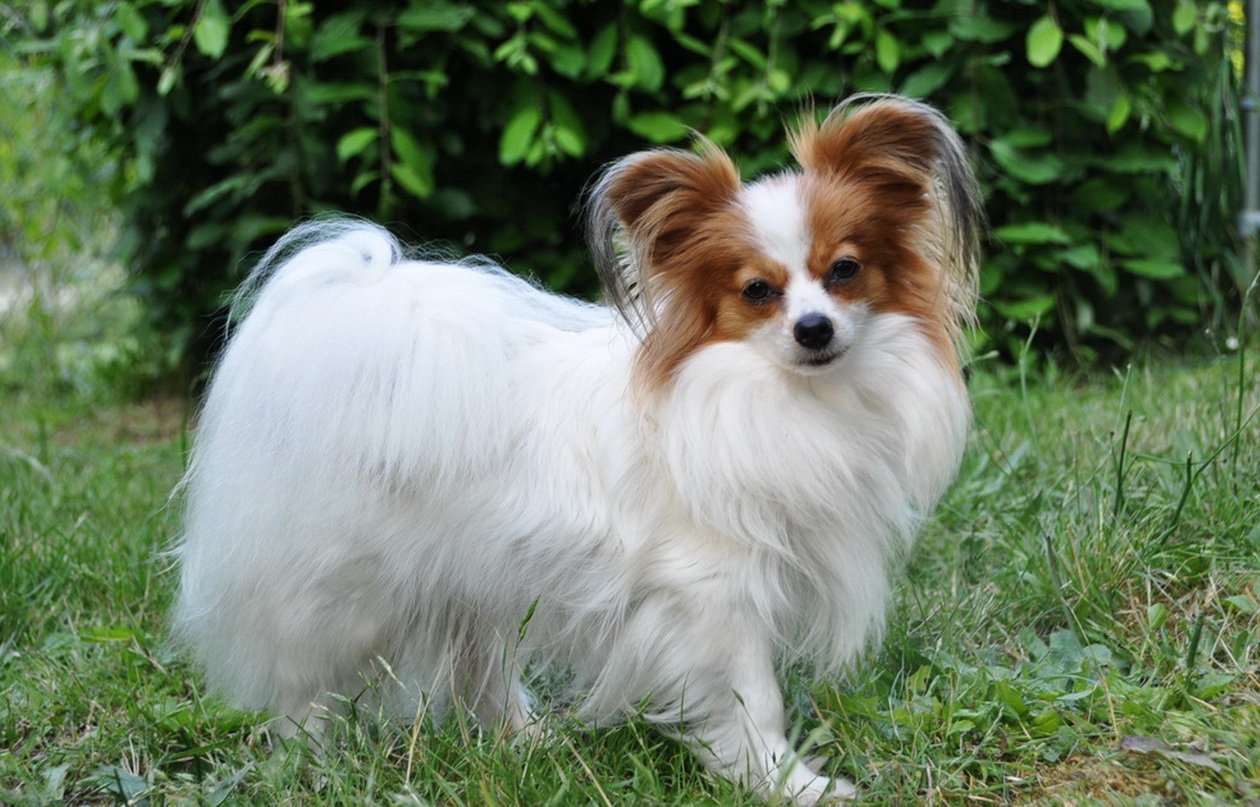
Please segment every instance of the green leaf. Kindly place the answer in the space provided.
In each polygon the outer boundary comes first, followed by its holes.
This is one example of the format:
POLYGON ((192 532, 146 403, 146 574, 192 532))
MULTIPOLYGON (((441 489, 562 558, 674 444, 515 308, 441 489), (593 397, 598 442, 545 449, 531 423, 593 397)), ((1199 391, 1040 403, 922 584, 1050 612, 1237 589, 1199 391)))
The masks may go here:
POLYGON ((101 787, 118 801, 127 804, 139 803, 140 799, 151 789, 152 785, 148 780, 117 766, 101 766, 94 771, 92 777, 101 787))
POLYGON ((914 98, 926 98, 946 84, 954 71, 954 67, 952 63, 945 61, 934 61, 927 64, 910 74, 902 84, 900 91, 903 95, 914 98))
POLYGON ((1167 261, 1170 256, 1178 256, 1180 248, 1180 239, 1173 227, 1159 216, 1134 213, 1123 218, 1118 232, 1111 235, 1108 239, 1109 246, 1115 252, 1133 257, 1148 258, 1158 261, 1167 261))
POLYGON ((1224 601, 1243 613, 1251 615, 1255 614, 1260 610, 1260 606, 1254 598, 1244 594, 1224 597, 1224 601))
POLYGON ((1147 630, 1151 632, 1156 632, 1163 628, 1166 623, 1170 613, 1166 604, 1157 602, 1147 607, 1146 611, 1147 621, 1147 630))
POLYGON ((531 7, 547 28, 553 32, 567 39, 575 39, 578 35, 577 30, 565 15, 561 13, 546 2, 533 2, 531 7))
POLYGON ((591 41, 587 57, 586 75, 590 77, 604 76, 608 71, 616 54, 618 31, 615 24, 609 23, 600 30, 591 41))
POLYGON ((1068 38, 1072 45, 1081 53, 1094 64, 1099 67, 1105 67, 1107 63, 1107 57, 1095 42, 1080 34, 1072 34, 1068 38))
POLYGON ((951 48, 954 44, 954 37, 946 30, 924 32, 921 42, 922 47, 931 55, 938 58, 944 56, 951 48))
POLYGON ((148 25, 144 17, 138 12, 133 4, 129 2, 120 2, 115 6, 114 15, 123 34, 137 44, 143 43, 148 31, 148 25))
POLYGON ((1156 73, 1162 72, 1175 66, 1173 59, 1166 53, 1161 51, 1151 53, 1139 54, 1129 57, 1129 61, 1133 63, 1145 65, 1151 72, 1156 73))
POLYGON ((494 58, 508 65, 526 75, 536 75, 538 71, 538 61, 529 50, 529 40, 522 30, 501 44, 494 52, 494 58))
POLYGON ((1029 322, 1043 317, 1054 308, 1055 298, 1053 294, 1041 294, 1028 299, 1015 301, 1002 301, 994 300, 992 304, 1007 319, 1019 322, 1029 322))
POLYGON ((443 187, 435 192, 432 197, 432 203, 440 209, 444 215, 453 220, 465 220, 476 214, 479 209, 475 200, 467 191, 457 188, 443 187))
POLYGON ((80 634, 83 641, 100 643, 125 641, 130 642, 137 640, 139 636, 136 630, 130 628, 105 626, 92 626, 82 630, 80 634))
POLYGON ((1163 280, 1169 280, 1181 277, 1186 274, 1185 269, 1180 263, 1171 261, 1154 259, 1126 259, 1120 263, 1129 273, 1150 279, 1163 280))
MULTIPOLYGON (((1237 676, 1218 670, 1207 670, 1195 683, 1192 694, 1198 699, 1210 701, 1215 700, 1237 680, 1237 676)), ((1167 755, 1177 760, 1217 771, 1221 771, 1221 766, 1209 756, 1201 752, 1185 751, 1172 751, 1167 755)))
POLYGON ((434 191, 432 176, 424 176, 417 172, 413 167, 401 162, 397 162, 390 165, 390 175, 406 190, 418 198, 426 198, 434 191))
POLYGON ((373 101, 376 97, 376 90, 368 84, 340 82, 338 83, 306 83, 299 85, 307 101, 318 106, 337 106, 352 101, 373 101))
POLYGON ((412 4, 398 15, 396 23, 400 28, 412 32, 455 32, 461 30, 476 14, 476 7, 472 5, 457 4, 438 0, 424 0, 424 2, 412 4))
POLYGON ((1154 13, 1152 7, 1144 0, 1140 2, 1134 4, 1119 13, 1118 17, 1128 29, 1139 36, 1144 36, 1148 34, 1154 25, 1154 13))
POLYGON ((634 133, 654 143, 666 143, 675 142, 687 137, 691 129, 673 114, 663 111, 651 111, 638 114, 630 118, 627 125, 634 133))
POLYGON ((1019 690, 1007 681, 999 680, 994 683, 994 694, 996 698, 1003 706, 1006 711, 1015 716, 1024 716, 1027 712, 1027 704, 1019 690))
POLYGON ((139 86, 136 74, 130 62, 120 59, 114 65, 108 74, 101 94, 101 106, 109 115, 116 115, 122 107, 134 103, 139 93, 139 86))
POLYGON ((1206 137, 1208 130, 1208 121, 1203 112, 1178 100, 1174 99, 1169 101, 1168 112, 1170 123, 1178 133, 1197 142, 1202 142, 1206 137))
POLYGON ((408 191, 418 197, 425 198, 434 191, 434 179, 432 169, 433 156, 429 148, 416 139, 409 131, 399 126, 392 126, 390 130, 390 143, 393 151, 398 160, 391 165, 391 175, 408 191))
POLYGON ((626 52, 627 62, 634 86, 653 92, 661 88, 664 77, 664 66, 657 51, 646 37, 635 35, 627 41, 626 52))
POLYGON ((787 71, 777 68, 769 70, 766 76, 766 83, 772 92, 780 96, 788 93, 792 86, 792 78, 787 71))
POLYGON ((896 38, 885 29, 881 29, 876 33, 875 45, 876 61, 882 71, 890 75, 895 72, 900 63, 900 46, 896 38))
POLYGON ((1106 52, 1116 51, 1123 47, 1128 37, 1126 29, 1121 25, 1106 17, 1086 19, 1085 28, 1085 33, 1087 37, 1096 43, 1106 52))
POLYGON ((356 196, 361 190, 374 182, 379 181, 380 177, 379 172, 366 170, 357 173, 350 185, 350 193, 352 197, 356 196))
POLYGON ((1037 20, 1029 29, 1026 40, 1027 59, 1033 67, 1043 68, 1053 63, 1060 52, 1063 41, 1063 31, 1050 15, 1046 15, 1037 20))
POLYGON ((231 21, 220 0, 207 0, 196 22, 193 32, 194 44, 199 52, 213 59, 219 59, 227 49, 231 21))
POLYGON ((587 134, 581 118, 565 96, 561 92, 553 90, 548 92, 550 119, 553 126, 553 133, 556 143, 565 154, 576 157, 584 155, 587 147, 587 134))
POLYGON ((192 196, 183 207, 182 212, 186 217, 191 218, 210 206, 218 203, 226 197, 232 200, 245 198, 253 194, 266 178, 266 174, 244 173, 235 173, 227 176, 192 196))
POLYGON ((372 41, 359 33, 364 17, 362 13, 351 12, 328 18, 315 32, 310 43, 310 58, 317 63, 342 54, 364 49, 373 45, 372 41))
POLYGON ((1074 245, 1058 252, 1057 259, 1066 264, 1089 274, 1099 285, 1105 299, 1111 299, 1118 290, 1118 278, 1114 268, 1110 262, 1104 260, 1096 243, 1088 242, 1074 245))
POLYGON ((162 69, 157 86, 157 91, 160 97, 168 95, 178 79, 179 75, 178 68, 172 65, 167 65, 162 69))
POLYGON ((1039 125, 1023 125, 1008 130, 1001 139, 1012 146, 1022 149, 1043 147, 1051 145, 1054 139, 1052 131, 1047 127, 1039 125))
POLYGON ((758 47, 742 39, 735 38, 728 41, 727 45, 734 52, 740 56, 757 70, 764 70, 768 63, 767 58, 758 47))
POLYGON ((1089 116, 1100 121, 1105 120, 1117 98, 1125 92, 1125 86, 1115 65, 1104 68, 1092 67, 1088 69, 1086 79, 1085 104, 1084 109, 1088 110, 1089 116))
POLYGON ((1072 239, 1066 231, 1055 225, 1039 222, 1028 222, 1003 226, 995 229, 992 234, 996 239, 1011 244, 1066 244, 1071 243, 1072 239))
POLYGON ((1113 154, 1096 157, 1091 160, 1092 164, 1109 172, 1141 174, 1170 171, 1176 168, 1176 159, 1168 149, 1155 147, 1142 142, 1126 142, 1113 154))
POLYGON ((1066 693, 1057 697, 1055 700, 1061 703, 1073 703, 1091 697, 1097 693, 1097 687, 1091 686, 1084 689, 1066 693))
POLYGON ((365 148, 377 139, 379 130, 369 127, 361 127, 346 133, 339 139, 336 148, 336 153, 339 161, 343 162, 363 152, 365 148))
POLYGON ((1149 10, 1150 6, 1147 0, 1091 0, 1095 5, 1116 11, 1134 11, 1149 10))
POLYGON ((1055 258, 1076 268, 1093 272, 1101 263, 1101 254, 1098 248, 1094 243, 1087 242, 1074 245, 1059 251, 1055 258))
POLYGON ((991 44, 1007 39, 1017 32, 1019 27, 1015 24, 1003 22, 986 16, 958 16, 950 21, 949 30, 959 40, 991 44))
POLYGON ((1046 184, 1063 178, 1065 167, 1061 159, 1048 152, 1036 152, 1022 150, 999 138, 990 143, 990 152, 1002 168, 1013 177, 1029 184, 1046 184))
POLYGON ((1198 10, 1195 4, 1189 0, 1181 0, 1174 11, 1172 17, 1172 22, 1174 30, 1178 36, 1183 36, 1194 28, 1198 19, 1198 10))
POLYGON ((42 0, 38 0, 29 4, 27 11, 28 19, 33 30, 38 33, 42 34, 47 30, 49 21, 49 8, 48 3, 42 0))
POLYGON ((536 104, 527 103, 518 108, 504 129, 500 139, 499 154, 500 162, 505 165, 514 165, 522 161, 527 155, 542 121, 542 109, 536 104))
POLYGON ((1128 120, 1131 112, 1131 100, 1127 93, 1121 92, 1115 99, 1107 118, 1106 127, 1108 134, 1114 134, 1122 128, 1128 120))
POLYGON ((551 53, 549 63, 552 68, 557 74, 569 79, 574 79, 581 75, 587 66, 587 58, 585 49, 579 44, 561 44, 557 43, 551 53))

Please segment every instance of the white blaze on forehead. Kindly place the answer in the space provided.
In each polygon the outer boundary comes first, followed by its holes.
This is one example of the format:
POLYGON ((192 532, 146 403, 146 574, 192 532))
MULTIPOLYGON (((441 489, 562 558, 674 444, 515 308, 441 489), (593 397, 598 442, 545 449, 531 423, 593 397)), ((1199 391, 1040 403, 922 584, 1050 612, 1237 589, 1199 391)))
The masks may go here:
POLYGON ((743 203, 753 228, 758 245, 767 256, 780 263, 792 274, 805 273, 811 234, 806 223, 805 210, 798 193, 798 182, 796 177, 788 175, 768 178, 746 187, 743 193, 743 203))
POLYGON ((743 189, 743 202, 759 247, 767 256, 784 266, 789 276, 785 299, 789 320, 810 313, 834 310, 835 304, 820 282, 809 274, 807 264, 812 238, 806 217, 806 209, 800 197, 798 177, 787 175, 762 180, 743 189))

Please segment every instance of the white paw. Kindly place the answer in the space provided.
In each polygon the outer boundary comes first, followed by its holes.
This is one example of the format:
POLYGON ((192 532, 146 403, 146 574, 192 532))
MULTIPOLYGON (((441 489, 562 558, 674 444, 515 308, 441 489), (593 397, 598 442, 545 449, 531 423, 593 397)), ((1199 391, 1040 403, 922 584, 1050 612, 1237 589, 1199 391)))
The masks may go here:
POLYGON ((550 720, 531 712, 517 717, 513 717, 507 728, 512 743, 522 745, 531 745, 549 742, 556 737, 550 720))
POLYGON ((777 791, 786 799, 797 805, 817 805, 852 799, 856 796, 856 788, 847 780, 840 778, 830 778, 815 774, 802 764, 798 764, 778 786, 777 791))

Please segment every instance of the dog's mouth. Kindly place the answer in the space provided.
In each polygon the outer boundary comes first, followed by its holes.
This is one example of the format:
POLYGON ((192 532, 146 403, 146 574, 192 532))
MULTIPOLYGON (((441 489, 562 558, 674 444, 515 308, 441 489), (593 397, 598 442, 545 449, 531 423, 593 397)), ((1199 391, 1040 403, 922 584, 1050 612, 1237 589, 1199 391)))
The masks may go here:
POLYGON ((844 355, 846 350, 842 348, 814 353, 805 357, 800 363, 802 366, 812 368, 821 368, 826 367, 834 363, 844 355))

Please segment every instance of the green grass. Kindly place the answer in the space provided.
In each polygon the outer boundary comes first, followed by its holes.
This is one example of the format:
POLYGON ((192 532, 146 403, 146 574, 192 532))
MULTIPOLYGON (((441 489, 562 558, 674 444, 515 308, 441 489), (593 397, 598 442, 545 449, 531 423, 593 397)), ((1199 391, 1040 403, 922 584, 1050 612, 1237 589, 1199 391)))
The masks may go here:
MULTIPOLYGON (((980 366, 971 380, 978 420, 963 473, 922 540, 904 577, 887 642, 845 682, 793 682, 790 691, 804 736, 834 773, 856 780, 867 804, 1224 804, 1260 800, 1260 427, 1252 416, 1260 402, 1256 373, 1233 356, 1190 364, 1156 360, 1130 370, 1086 378, 1045 377, 1022 385, 1010 370, 980 366)), ((0 804, 756 804, 753 796, 705 776, 682 749, 639 723, 598 734, 560 723, 547 743, 517 745, 459 722, 413 729, 353 718, 338 727, 336 750, 323 756, 270 749, 257 716, 232 711, 203 696, 201 681, 163 638, 174 579, 163 556, 176 525, 166 497, 181 471, 189 406, 180 399, 129 401, 96 379, 114 336, 97 315, 41 313, 0 322, 0 804)))

